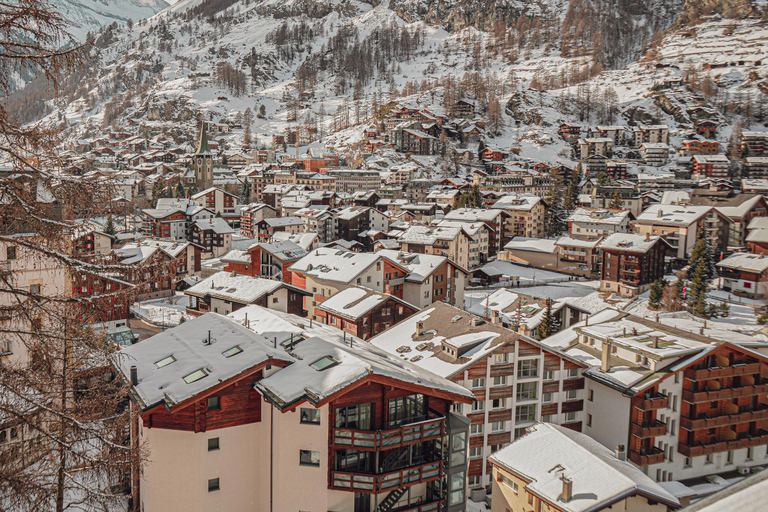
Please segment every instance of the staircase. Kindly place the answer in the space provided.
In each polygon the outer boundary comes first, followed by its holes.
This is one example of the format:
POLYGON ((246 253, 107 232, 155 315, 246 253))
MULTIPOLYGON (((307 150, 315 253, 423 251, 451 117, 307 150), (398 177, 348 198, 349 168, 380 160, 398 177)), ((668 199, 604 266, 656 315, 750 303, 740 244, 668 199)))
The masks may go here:
POLYGON ((381 467, 384 472, 388 472, 393 470, 399 467, 404 460, 407 459, 409 451, 407 446, 399 449, 393 450, 385 459, 381 464, 381 467))
POLYGON ((390 492, 379 505, 376 510, 376 512, 389 512, 398 502, 403 495, 407 492, 407 488, 399 488, 390 492))

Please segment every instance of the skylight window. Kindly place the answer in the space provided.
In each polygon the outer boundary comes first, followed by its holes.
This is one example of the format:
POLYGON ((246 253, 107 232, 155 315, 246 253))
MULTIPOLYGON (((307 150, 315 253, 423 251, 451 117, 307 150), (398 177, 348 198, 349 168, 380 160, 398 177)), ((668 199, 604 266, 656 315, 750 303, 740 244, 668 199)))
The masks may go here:
POLYGON ((242 348, 238 346, 235 346, 223 352, 224 357, 227 358, 231 357, 240 353, 243 352, 242 348))
POLYGON ((188 384, 195 382, 207 376, 207 372, 203 369, 200 369, 196 371, 183 377, 183 380, 188 384))
POLYGON ((322 371, 327 369, 338 364, 338 361, 334 360, 331 356, 325 356, 309 365, 318 371, 322 371))
POLYGON ((169 356, 164 358, 156 362, 155 364, 157 368, 162 368, 176 361, 175 357, 172 355, 169 356))

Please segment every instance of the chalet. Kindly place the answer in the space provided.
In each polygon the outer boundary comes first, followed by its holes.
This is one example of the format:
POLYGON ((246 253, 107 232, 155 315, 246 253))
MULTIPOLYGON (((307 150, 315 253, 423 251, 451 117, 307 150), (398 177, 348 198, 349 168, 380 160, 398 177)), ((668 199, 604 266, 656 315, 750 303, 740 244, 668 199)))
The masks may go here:
POLYGON ((232 238, 234 230, 226 221, 220 218, 210 218, 212 219, 199 220, 192 224, 190 231, 190 238, 192 242, 203 248, 203 252, 210 254, 215 258, 222 256, 231 250, 232 238))
POLYGON ((208 209, 213 211, 217 215, 229 222, 239 222, 240 218, 239 205, 238 206, 239 198, 234 195, 216 187, 212 187, 191 196, 191 199, 208 209))
POLYGON ((211 312, 128 348, 120 353, 118 368, 131 387, 129 393, 137 421, 131 435, 146 442, 150 452, 143 473, 136 468, 135 503, 140 500, 146 510, 182 511, 203 506, 223 510, 370 510, 386 502, 391 509, 414 502, 448 512, 465 511, 466 495, 450 498, 447 481, 463 491, 466 487, 468 420, 450 411, 456 403, 472 403, 472 394, 461 386, 382 351, 365 347, 358 337, 344 342, 341 332, 327 325, 308 325, 304 318, 251 305, 225 317, 211 312), (275 477, 288 470, 292 478, 275 477), (387 441, 365 442, 370 436, 387 441), (296 492, 296 479, 301 482, 301 492, 296 492))
POLYGON ((255 229, 259 222, 267 218, 274 218, 278 215, 276 209, 268 205, 261 203, 254 203, 249 205, 244 206, 239 209, 240 215, 239 227, 242 235, 251 238, 256 238, 257 232, 255 229))
POLYGON ((682 156, 707 155, 715 155, 719 153, 720 149, 720 143, 717 141, 703 140, 684 140, 681 145, 680 152, 682 156))
POLYGON ((564 123, 560 125, 558 130, 558 134, 567 142, 571 143, 575 141, 580 138, 581 134, 582 127, 579 125, 575 125, 564 123))
POLYGON ((633 128, 634 147, 639 147, 644 143, 658 143, 669 144, 669 129, 667 125, 646 125, 642 124, 633 128))
POLYGON ((265 218, 256 224, 258 240, 269 241, 276 232, 281 232, 298 233, 304 231, 305 223, 301 218, 292 216, 287 217, 265 218))
POLYGON ((413 128, 398 127, 394 134, 394 143, 397 149, 402 152, 420 155, 433 155, 435 151, 436 138, 420 130, 413 128))
POLYGON ((453 114, 457 117, 467 119, 471 119, 475 116, 476 110, 476 101, 468 99, 458 99, 453 107, 453 114))
POLYGON ((665 240, 658 236, 618 233, 605 238, 600 245, 603 254, 601 266, 601 275, 600 290, 624 296, 634 297, 642 293, 649 288, 652 283, 664 276, 666 250, 671 248, 665 240))
POLYGON ((235 272, 240 275, 282 280, 286 279, 285 271, 288 267, 306 255, 307 251, 293 241, 275 241, 271 243, 261 242, 252 245, 245 250, 232 250, 220 259, 225 265, 223 270, 229 272, 235 272))
POLYGON ((195 221, 212 219, 215 215, 213 211, 202 206, 197 202, 186 199, 159 199, 155 208, 142 210, 142 221, 141 230, 143 234, 156 238, 170 238, 178 240, 186 240, 191 234, 191 226, 195 221))
POLYGON ((640 235, 662 236, 672 248, 666 254, 683 262, 689 257, 701 230, 705 233, 716 256, 727 252, 731 220, 712 206, 689 206, 663 205, 659 204, 650 206, 637 217, 633 225, 634 231, 640 235))
POLYGON ((768 258, 765 254, 735 253, 717 263, 718 272, 722 280, 722 289, 731 292, 736 295, 756 299, 768 299, 768 258))
POLYGON ((444 220, 465 222, 472 223, 484 223, 489 229, 488 252, 490 257, 496 254, 502 246, 509 241, 512 229, 508 228, 508 224, 513 222, 511 213, 506 210, 494 209, 460 208, 461 209, 452 210, 443 216, 444 220))
POLYGON ((502 161, 509 156, 509 152, 496 147, 487 146, 481 151, 480 155, 482 160, 487 161, 498 162, 502 161))
POLYGON ((718 125, 715 121, 705 119, 696 122, 696 133, 707 138, 714 138, 716 135, 718 125))
POLYGON ((544 238, 546 212, 549 209, 547 203, 539 196, 527 193, 521 194, 512 194, 506 195, 493 204, 493 209, 500 209, 506 211, 511 217, 507 220, 505 233, 502 233, 502 238, 510 239, 515 236, 521 236, 533 238, 544 238))

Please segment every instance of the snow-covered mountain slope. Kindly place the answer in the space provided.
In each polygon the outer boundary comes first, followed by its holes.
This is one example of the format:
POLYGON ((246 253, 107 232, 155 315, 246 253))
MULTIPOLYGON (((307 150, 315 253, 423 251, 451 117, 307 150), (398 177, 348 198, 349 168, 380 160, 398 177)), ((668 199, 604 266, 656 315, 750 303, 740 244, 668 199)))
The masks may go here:
POLYGON ((124 23, 129 20, 136 21, 150 17, 169 6, 169 3, 164 0, 53 0, 52 4, 57 8, 69 24, 68 28, 70 33, 76 40, 83 41, 89 32, 94 33, 101 27, 115 22, 124 23))

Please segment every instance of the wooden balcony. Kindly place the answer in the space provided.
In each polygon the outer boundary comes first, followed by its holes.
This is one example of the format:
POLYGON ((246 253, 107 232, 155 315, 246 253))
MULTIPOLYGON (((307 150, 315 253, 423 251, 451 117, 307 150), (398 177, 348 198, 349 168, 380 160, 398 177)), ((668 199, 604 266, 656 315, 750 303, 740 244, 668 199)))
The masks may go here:
POLYGON ((428 441, 442 437, 445 433, 445 417, 439 417, 405 425, 391 429, 375 431, 369 431, 333 428, 333 445, 335 449, 344 448, 350 448, 367 451, 387 450, 416 443, 428 441))
POLYGON ((641 466, 645 466, 660 463, 665 460, 665 452, 657 447, 654 446, 649 452, 641 452, 629 451, 629 459, 634 463, 641 466))
POLYGON ((718 427, 768 419, 768 409, 763 410, 749 411, 733 414, 727 414, 708 418, 690 419, 692 418, 681 417, 681 426, 687 430, 698 430, 718 427))
POLYGON ((330 484, 331 489, 338 490, 376 494, 431 481, 436 480, 442 476, 444 461, 439 460, 407 468, 380 474, 371 474, 340 471, 331 471, 330 484))
POLYGON ((437 498, 429 501, 411 504, 398 508, 392 510, 391 512, 438 512, 444 508, 444 498, 437 498))
POLYGON ((768 394, 768 384, 754 385, 738 387, 709 391, 701 391, 695 392, 687 390, 683 390, 682 395, 683 400, 690 403, 696 403, 713 401, 762 394, 768 394))
POLYGON ((724 367, 714 367, 701 369, 691 368, 685 370, 685 377, 695 381, 736 376, 760 373, 760 363, 742 363, 724 367))
POLYGON ((643 398, 634 398, 634 406, 643 411, 648 411, 660 409, 669 407, 669 398, 665 395, 659 394, 655 396, 650 396, 643 398))
POLYGON ((768 431, 762 431, 759 435, 728 441, 723 441, 707 444, 689 445, 682 442, 678 443, 678 452, 688 457, 691 457, 717 453, 743 448, 759 446, 768 444, 768 431))
POLYGON ((667 425, 658 420, 651 424, 646 424, 642 425, 633 423, 631 426, 631 434, 642 439, 655 437, 665 435, 667 431, 667 425))

